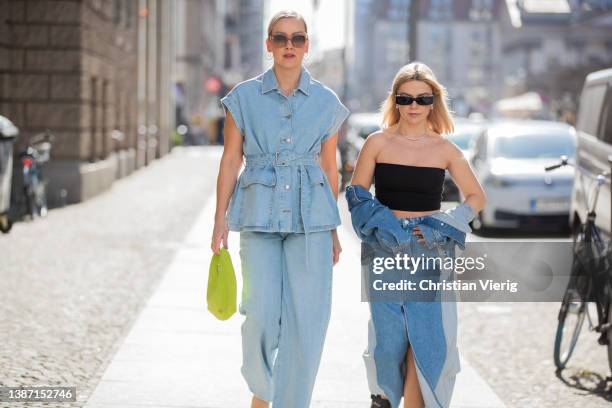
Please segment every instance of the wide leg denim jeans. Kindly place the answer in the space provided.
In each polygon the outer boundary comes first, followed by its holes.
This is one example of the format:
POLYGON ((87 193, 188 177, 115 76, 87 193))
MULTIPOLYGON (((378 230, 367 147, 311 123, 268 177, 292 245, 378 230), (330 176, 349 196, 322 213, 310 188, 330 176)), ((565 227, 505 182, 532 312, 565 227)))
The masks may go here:
POLYGON ((262 400, 272 401, 274 408, 300 408, 309 406, 330 317, 333 263, 331 230, 310 233, 309 269, 306 268, 305 234, 272 232, 244 231, 240 233, 240 254, 243 278, 243 291, 239 310, 246 318, 242 325, 243 365, 241 371, 252 393, 262 400))

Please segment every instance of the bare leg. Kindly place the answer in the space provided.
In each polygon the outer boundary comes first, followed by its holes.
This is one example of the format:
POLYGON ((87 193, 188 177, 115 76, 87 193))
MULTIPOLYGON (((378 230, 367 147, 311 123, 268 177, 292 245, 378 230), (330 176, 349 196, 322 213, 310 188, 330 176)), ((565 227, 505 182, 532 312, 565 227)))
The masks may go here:
POLYGON ((406 359, 407 367, 406 379, 404 385, 404 408, 424 408, 424 401, 421 392, 417 375, 414 357, 411 346, 409 345, 406 359))
POLYGON ((253 396, 251 406, 251 408, 268 408, 269 406, 269 402, 258 398, 255 396, 253 396))

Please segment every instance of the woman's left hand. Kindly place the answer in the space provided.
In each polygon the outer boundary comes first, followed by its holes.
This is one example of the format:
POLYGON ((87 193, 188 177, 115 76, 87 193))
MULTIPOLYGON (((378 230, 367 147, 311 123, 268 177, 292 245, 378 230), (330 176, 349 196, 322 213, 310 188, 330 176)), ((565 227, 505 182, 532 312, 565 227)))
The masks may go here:
POLYGON ((340 253, 342 250, 338 237, 336 228, 332 231, 333 247, 333 265, 334 265, 339 261, 340 253))

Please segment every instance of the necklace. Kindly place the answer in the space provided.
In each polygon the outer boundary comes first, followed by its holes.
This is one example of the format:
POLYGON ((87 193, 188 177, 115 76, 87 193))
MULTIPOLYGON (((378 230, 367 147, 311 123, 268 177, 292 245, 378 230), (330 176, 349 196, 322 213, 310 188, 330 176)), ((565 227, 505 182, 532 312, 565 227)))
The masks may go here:
POLYGON ((399 135, 404 139, 414 141, 418 141, 428 138, 427 133, 425 133, 420 137, 409 137, 398 132, 398 136, 399 135))

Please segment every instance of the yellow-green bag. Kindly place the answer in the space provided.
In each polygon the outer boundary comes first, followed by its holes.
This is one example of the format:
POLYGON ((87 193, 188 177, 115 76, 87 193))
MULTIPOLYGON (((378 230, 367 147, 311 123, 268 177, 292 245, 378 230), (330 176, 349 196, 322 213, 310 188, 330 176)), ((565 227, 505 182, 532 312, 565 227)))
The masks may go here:
POLYGON ((229 251, 225 248, 220 248, 219 254, 213 254, 210 264, 207 291, 207 302, 208 310, 216 317, 221 320, 227 320, 236 312, 237 290, 236 278, 229 251))

